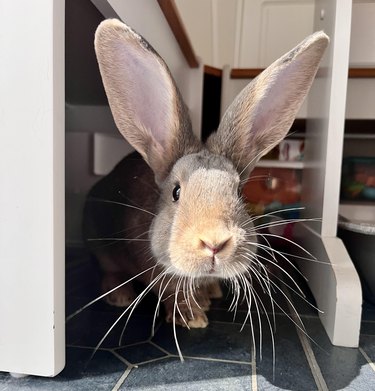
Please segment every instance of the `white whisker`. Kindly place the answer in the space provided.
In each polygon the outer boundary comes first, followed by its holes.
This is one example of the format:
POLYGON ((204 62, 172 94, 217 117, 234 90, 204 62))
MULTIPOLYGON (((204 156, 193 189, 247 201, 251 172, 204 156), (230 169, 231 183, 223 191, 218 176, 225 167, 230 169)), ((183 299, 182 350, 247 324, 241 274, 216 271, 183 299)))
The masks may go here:
POLYGON ((128 207, 129 208, 135 209, 142 212, 149 214, 155 217, 156 215, 153 213, 149 211, 139 207, 129 204, 119 202, 115 201, 100 199, 91 197, 91 198, 88 199, 88 202, 99 202, 106 203, 115 204, 128 207))
POLYGON ((138 277, 154 268, 156 266, 153 266, 141 272, 129 279, 123 283, 120 284, 114 288, 96 298, 77 310, 66 318, 66 322, 70 321, 71 319, 96 302, 100 300, 106 296, 110 294, 116 290, 127 284, 138 277))

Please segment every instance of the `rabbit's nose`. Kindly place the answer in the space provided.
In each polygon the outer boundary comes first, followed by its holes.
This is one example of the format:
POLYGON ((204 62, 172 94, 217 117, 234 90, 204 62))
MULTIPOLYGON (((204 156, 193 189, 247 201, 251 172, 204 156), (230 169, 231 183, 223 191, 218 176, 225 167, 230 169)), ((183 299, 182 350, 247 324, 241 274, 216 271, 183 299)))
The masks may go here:
POLYGON ((225 239, 220 241, 211 241, 208 239, 200 239, 202 247, 208 249, 212 252, 213 255, 215 255, 221 251, 226 247, 228 246, 231 240, 231 237, 229 237, 225 239))

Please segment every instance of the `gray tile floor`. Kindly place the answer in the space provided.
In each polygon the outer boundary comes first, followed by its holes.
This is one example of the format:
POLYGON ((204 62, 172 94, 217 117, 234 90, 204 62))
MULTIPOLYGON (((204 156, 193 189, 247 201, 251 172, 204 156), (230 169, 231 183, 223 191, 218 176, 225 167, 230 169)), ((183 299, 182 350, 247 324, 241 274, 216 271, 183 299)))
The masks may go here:
MULTIPOLYGON (((207 329, 189 330, 177 328, 177 337, 185 362, 180 361, 175 344, 172 326, 159 319, 152 336, 152 308, 155 304, 155 299, 149 296, 135 312, 128 325, 123 340, 119 343, 119 339, 125 320, 120 322, 93 356, 94 348, 108 329, 122 312, 118 309, 111 308, 100 301, 67 323, 67 365, 63 372, 54 379, 31 377, 15 379, 0 371, 0 391, 21 390, 145 390, 181 390, 185 391, 202 390, 294 390, 298 391, 327 390, 375 390, 375 307, 368 303, 364 305, 360 344, 360 349, 339 348, 331 345, 314 310, 294 295, 292 298, 304 323, 306 334, 292 323, 293 313, 280 293, 275 292, 280 308, 275 308, 275 319, 269 318, 275 325, 273 345, 267 318, 264 314, 258 319, 254 312, 252 327, 248 324, 240 331, 247 312, 244 306, 240 307, 234 322, 232 313, 227 312, 231 298, 215 301, 209 314, 210 323, 207 329)), ((67 312, 71 313, 97 294, 98 274, 86 256, 72 254, 67 271, 67 312)))

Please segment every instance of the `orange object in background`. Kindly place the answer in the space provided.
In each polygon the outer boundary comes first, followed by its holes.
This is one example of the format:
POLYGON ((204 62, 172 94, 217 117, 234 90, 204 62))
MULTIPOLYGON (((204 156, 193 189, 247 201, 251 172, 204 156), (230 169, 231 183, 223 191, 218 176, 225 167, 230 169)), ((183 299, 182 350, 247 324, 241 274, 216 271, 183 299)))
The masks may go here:
POLYGON ((256 167, 251 174, 248 181, 244 187, 243 194, 248 202, 252 204, 260 204, 265 206, 274 202, 284 205, 297 204, 300 200, 301 186, 300 179, 300 175, 297 170, 286 168, 272 168, 256 167))

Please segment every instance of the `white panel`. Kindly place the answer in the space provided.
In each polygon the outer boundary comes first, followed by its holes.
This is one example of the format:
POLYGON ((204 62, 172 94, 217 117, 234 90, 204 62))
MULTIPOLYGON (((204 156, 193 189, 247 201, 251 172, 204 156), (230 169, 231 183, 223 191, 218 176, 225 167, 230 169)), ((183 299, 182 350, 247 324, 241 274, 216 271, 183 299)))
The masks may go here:
POLYGON ((303 275, 307 278, 309 286, 313 293, 318 307, 323 312, 319 314, 320 318, 331 341, 335 345, 349 347, 357 347, 359 340, 359 333, 361 317, 362 294, 360 282, 351 260, 341 240, 336 237, 322 237, 305 225, 300 224, 295 227, 295 234, 299 242, 303 247, 312 252, 319 262, 305 261, 301 260, 298 263, 303 275))
POLYGON ((92 135, 84 132, 75 132, 73 133, 66 133, 65 143, 69 158, 66 161, 66 178, 65 189, 67 193, 81 194, 85 195, 98 178, 93 175, 93 164, 92 160, 93 156, 92 148, 93 146, 92 135))
POLYGON ((251 79, 230 79, 230 73, 231 67, 227 64, 223 69, 222 78, 221 101, 220 116, 222 117, 224 115, 225 111, 229 106, 234 99, 237 94, 249 83, 251 79))
POLYGON ((316 29, 324 29, 331 39, 327 52, 323 60, 319 76, 315 81, 309 95, 309 106, 308 115, 312 120, 308 122, 305 148, 306 164, 309 169, 304 176, 304 201, 309 207, 310 213, 315 217, 322 216, 322 223, 319 232, 322 236, 336 236, 341 167, 344 129, 348 64, 349 49, 351 0, 337 1, 337 15, 336 11, 336 5, 323 0, 317 2, 316 29), (320 19, 320 9, 324 9, 325 16, 323 20, 320 19))
POLYGON ((0 151, 0 174, 1 178, 0 209, 1 222, 0 227, 0 371, 7 371, 45 376, 54 376, 63 369, 65 357, 64 275, 65 271, 64 243, 64 1, 58 0, 52 1, 36 0, 31 2, 1 1, 2 21, 0 27, 0 42, 1 61, 0 86, 0 130, 1 134, 0 151))
POLYGON ((213 51, 213 39, 212 34, 213 30, 212 21, 212 0, 175 0, 177 7, 181 15, 189 37, 193 45, 196 54, 202 58, 204 64, 214 66, 213 51))
POLYGON ((115 137, 103 134, 94 134, 94 165, 93 170, 95 175, 105 175, 109 173, 114 167, 117 163, 134 150, 124 139, 119 137, 115 137))
POLYGON ((66 103, 65 107, 66 125, 66 132, 81 132, 96 133, 96 132, 112 134, 120 134, 116 126, 109 106, 101 105, 77 105, 66 103))
POLYGON ((218 19, 214 21, 217 25, 217 40, 218 62, 217 66, 222 68, 225 63, 234 66, 234 60, 235 38, 236 28, 237 30, 236 8, 240 1, 238 0, 232 0, 229 2, 226 0, 214 0, 217 5, 217 15, 218 19))
POLYGON ((246 68, 251 68, 264 67, 268 65, 281 55, 283 52, 287 51, 305 37, 313 32, 313 22, 314 0, 244 0, 244 12, 242 24, 241 49, 240 56, 239 67, 246 68))
POLYGON ((260 67, 259 58, 259 44, 261 41, 260 30, 261 32, 261 5, 263 0, 244 0, 243 11, 241 41, 238 67, 243 68, 255 68, 260 67))
POLYGON ((277 58, 295 46, 307 36, 313 32, 314 6, 313 0, 308 2, 294 1, 289 1, 282 1, 276 2, 263 1, 260 18, 261 20, 261 30, 260 35, 261 37, 259 51, 259 67, 266 67, 277 58))
MULTIPOLYGON (((357 79, 353 78, 348 80, 348 87, 346 105, 346 118, 351 119, 375 119, 375 79, 357 79)), ((375 25, 375 18, 374 23, 375 25)))
POLYGON ((352 24, 350 54, 350 65, 353 67, 360 66, 375 67, 375 0, 359 0, 354 2, 353 1, 352 24))
POLYGON ((358 347, 362 297, 360 281, 352 262, 341 240, 336 237, 339 198, 342 151, 344 134, 345 104, 350 40, 351 0, 316 0, 315 29, 325 31, 330 37, 331 41, 309 96, 308 119, 305 143, 305 168, 303 178, 303 201, 307 206, 307 215, 315 218, 322 217, 321 224, 297 227, 296 232, 302 245, 326 265, 314 262, 299 262, 300 268, 307 279, 319 307, 324 313, 320 315, 323 324, 333 345, 358 347))

